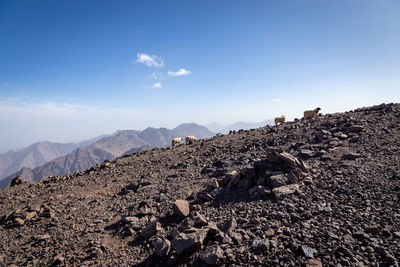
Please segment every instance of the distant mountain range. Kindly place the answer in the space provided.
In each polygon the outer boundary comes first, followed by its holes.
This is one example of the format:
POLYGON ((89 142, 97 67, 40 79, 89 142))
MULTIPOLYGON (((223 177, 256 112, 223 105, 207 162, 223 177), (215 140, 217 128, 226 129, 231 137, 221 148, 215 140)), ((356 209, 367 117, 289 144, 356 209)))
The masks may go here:
MULTIPOLYGON (((41 161, 37 160, 29 165, 23 164, 29 160, 19 160, 12 172, 8 171, 10 175, 0 181, 0 188, 7 187, 12 179, 17 176, 21 176, 25 181, 36 181, 51 176, 58 176, 87 169, 107 159, 111 160, 120 156, 141 151, 155 147, 169 145, 172 139, 176 137, 184 137, 188 135, 193 135, 200 139, 210 137, 216 135, 203 126, 193 123, 185 123, 171 130, 164 128, 147 128, 143 131, 131 130, 120 130, 113 134, 96 138, 91 140, 95 142, 81 142, 81 144, 89 144, 84 146, 77 144, 57 144, 59 148, 54 154, 47 151, 54 151, 49 144, 49 149, 41 149, 41 154, 49 155, 46 158, 37 156, 41 161)), ((36 155, 40 153, 34 147, 43 147, 31 145, 29 152, 24 153, 28 155, 36 155)), ((9 163, 13 159, 9 156, 9 163)), ((43 143, 55 144, 49 142, 43 143)), ((22 149, 23 152, 28 149, 22 149)), ((25 158, 31 159, 31 156, 25 158)))
POLYGON ((80 147, 86 146, 91 144, 97 141, 110 136, 111 135, 103 135, 96 137, 92 138, 76 143, 55 143, 46 141, 40 142, 35 143, 25 148, 16 149, 0 154, 0 180, 20 170, 24 167, 33 168, 40 166, 56 158, 66 155, 76 149, 80 147))
POLYGON ((27 167, 32 168, 39 166, 53 159, 67 154, 71 152, 75 149, 81 145, 74 143, 69 143, 65 144, 48 142, 39 142, 29 146, 25 148, 12 150, 2 154, 0 154, 0 179, 14 173, 19 170, 23 167, 27 167))
POLYGON ((206 125, 208 129, 216 133, 221 133, 225 134, 230 132, 229 131, 244 129, 243 130, 253 129, 273 124, 275 120, 271 119, 270 120, 266 120, 261 122, 243 122, 239 121, 227 126, 225 126, 215 123, 211 123, 206 125))

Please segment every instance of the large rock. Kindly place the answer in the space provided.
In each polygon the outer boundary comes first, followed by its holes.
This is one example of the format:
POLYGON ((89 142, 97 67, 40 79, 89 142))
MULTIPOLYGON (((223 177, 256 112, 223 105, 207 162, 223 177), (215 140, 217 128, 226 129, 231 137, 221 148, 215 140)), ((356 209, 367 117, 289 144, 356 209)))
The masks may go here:
POLYGON ((189 252, 193 252, 201 249, 203 244, 203 242, 207 235, 208 231, 208 229, 201 229, 187 234, 185 233, 178 233, 173 239, 171 243, 173 248, 174 248, 178 255, 179 254, 189 252))
POLYGON ((173 203, 173 208, 174 214, 178 217, 187 217, 189 214, 190 210, 188 201, 184 200, 176 200, 174 204, 173 203))
POLYGON ((219 259, 223 256, 223 252, 221 248, 217 245, 213 245, 204 250, 200 256, 200 259, 210 265, 214 265, 218 263, 219 259))
POLYGON ((141 233, 141 235, 145 238, 147 238, 156 234, 159 234, 163 229, 161 225, 158 221, 151 221, 141 233))
POLYGON ((299 185, 297 184, 289 184, 291 185, 287 185, 279 187, 273 189, 272 192, 275 196, 277 199, 281 199, 285 198, 290 195, 294 193, 298 190, 299 190, 299 185))
POLYGON ((276 175, 272 176, 269 178, 269 182, 272 188, 280 187, 285 185, 289 183, 289 181, 287 177, 283 174, 279 174, 281 175, 276 175))

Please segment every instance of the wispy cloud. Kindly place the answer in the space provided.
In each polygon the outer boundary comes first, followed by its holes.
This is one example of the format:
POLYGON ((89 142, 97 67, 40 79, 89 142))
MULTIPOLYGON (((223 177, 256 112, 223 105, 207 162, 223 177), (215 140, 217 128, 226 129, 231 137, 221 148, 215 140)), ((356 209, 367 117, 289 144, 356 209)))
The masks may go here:
POLYGON ((142 63, 149 67, 153 66, 158 67, 162 67, 164 66, 164 62, 163 61, 159 56, 155 55, 151 55, 151 56, 145 53, 138 53, 137 56, 137 58, 135 62, 140 63, 142 63))
POLYGON ((152 78, 158 80, 162 79, 162 74, 160 71, 159 73, 153 72, 152 74, 152 78))
POLYGON ((177 72, 173 72, 169 71, 168 74, 170 76, 182 76, 191 74, 191 72, 183 68, 179 69, 177 72))
POLYGON ((277 99, 272 99, 272 102, 277 103, 275 102, 279 102, 282 100, 279 98, 275 98, 277 99))
POLYGON ((154 88, 162 88, 163 87, 161 83, 158 82, 156 83, 151 87, 154 88))

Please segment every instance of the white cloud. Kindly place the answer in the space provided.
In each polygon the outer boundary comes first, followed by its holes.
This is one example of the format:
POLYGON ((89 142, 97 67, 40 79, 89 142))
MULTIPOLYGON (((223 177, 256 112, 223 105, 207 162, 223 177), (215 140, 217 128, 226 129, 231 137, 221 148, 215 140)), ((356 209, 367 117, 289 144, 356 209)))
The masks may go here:
POLYGON ((276 102, 274 103, 279 102, 282 100, 279 98, 275 98, 277 99, 272 99, 272 102, 276 102))
POLYGON ((173 72, 169 71, 168 74, 170 76, 182 76, 191 74, 191 72, 183 68, 179 69, 177 72, 173 72))
POLYGON ((138 53, 137 56, 137 58, 135 62, 140 63, 142 63, 149 67, 153 66, 158 67, 162 67, 164 66, 164 62, 163 61, 160 57, 155 55, 151 55, 151 56, 145 53, 138 53))
POLYGON ((162 79, 162 74, 160 71, 159 73, 153 72, 152 74, 152 78, 157 80, 162 79))
POLYGON ((162 84, 158 82, 156 83, 151 87, 154 88, 162 88, 162 84))

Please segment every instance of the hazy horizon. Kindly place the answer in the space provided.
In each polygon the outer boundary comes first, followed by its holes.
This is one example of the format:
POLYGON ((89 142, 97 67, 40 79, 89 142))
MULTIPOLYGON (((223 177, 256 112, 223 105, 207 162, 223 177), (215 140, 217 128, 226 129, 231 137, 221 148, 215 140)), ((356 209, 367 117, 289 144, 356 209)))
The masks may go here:
POLYGON ((302 117, 303 111, 320 106, 323 114, 353 110, 360 107, 400 101, 400 16, 400 2, 396 1, 281 1, 277 2, 263 1, 148 1, 144 2, 130 1, 77 1, 59 2, 43 0, 35 1, 1 1, 0 6, 0 116, 1 134, 0 153, 27 146, 38 141, 75 142, 125 129, 143 129, 147 127, 160 127, 173 128, 182 123, 193 122, 204 125, 214 122, 226 126, 238 121, 259 122, 283 115, 289 120, 302 117))

